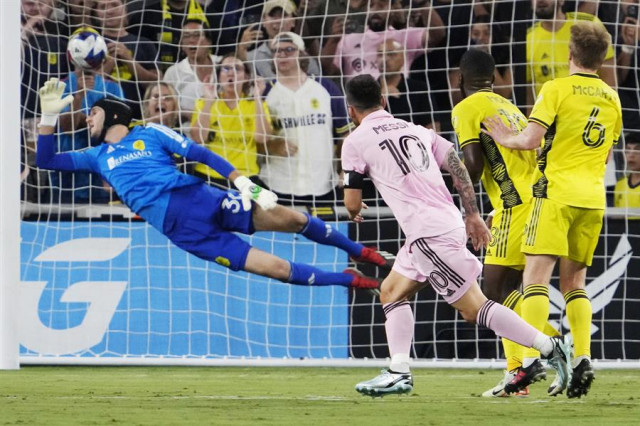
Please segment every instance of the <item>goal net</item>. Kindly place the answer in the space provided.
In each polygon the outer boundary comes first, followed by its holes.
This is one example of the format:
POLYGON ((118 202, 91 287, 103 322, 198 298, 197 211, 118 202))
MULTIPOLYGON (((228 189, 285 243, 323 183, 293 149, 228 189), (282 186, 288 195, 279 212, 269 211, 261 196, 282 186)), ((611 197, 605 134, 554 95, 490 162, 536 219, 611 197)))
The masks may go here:
MULTIPOLYGON (((392 114, 438 130, 445 137, 455 142, 450 115, 452 107, 460 101, 458 64, 462 53, 472 46, 490 51, 497 63, 495 90, 526 111, 536 94, 535 78, 561 76, 567 59, 556 58, 545 64, 530 62, 527 53, 527 30, 541 25, 528 1, 366 1, 96 0, 22 0, 21 44, 21 226, 18 326, 21 363, 247 363, 294 363, 304 360, 321 365, 356 365, 368 361, 381 362, 388 356, 382 307, 376 294, 337 287, 301 287, 230 270, 185 253, 130 211, 98 176, 44 171, 34 166, 39 111, 37 90, 51 76, 65 80, 75 102, 58 122, 58 152, 78 150, 92 146, 84 119, 92 102, 107 95, 125 98, 133 108, 137 124, 162 123, 212 148, 230 128, 236 103, 253 97, 253 86, 231 100, 225 73, 226 55, 236 51, 251 74, 260 74, 267 83, 263 98, 269 111, 241 117, 245 126, 257 126, 263 117, 269 124, 267 139, 289 140, 288 163, 303 171, 284 173, 284 194, 302 194, 294 187, 299 175, 310 188, 329 188, 328 196, 280 197, 286 205, 321 217, 353 239, 395 255, 403 244, 403 235, 391 213, 369 181, 363 194, 369 207, 363 224, 350 223, 341 202, 339 174, 331 171, 318 183, 308 158, 320 163, 319 151, 303 146, 308 141, 337 148, 347 126, 345 103, 340 94, 350 76, 366 71, 380 77, 392 114), (275 65, 269 39, 283 30, 301 35, 306 53, 303 67, 321 92, 277 92, 273 83, 286 71, 275 65), (98 70, 80 71, 65 54, 70 36, 87 26, 97 30, 107 41, 109 58, 98 70), (322 132, 294 133, 315 120, 331 120, 333 127, 322 142, 322 132), (228 111, 207 122, 198 115, 218 100, 226 102, 228 111), (375 32, 374 42, 353 42, 365 31, 375 32)), ((608 165, 606 179, 608 207, 593 266, 588 269, 587 290, 593 305, 592 356, 607 365, 640 359, 640 220, 634 201, 614 207, 615 185, 630 172, 625 164, 624 142, 640 131, 637 4, 614 1, 568 2, 555 15, 569 23, 597 15, 612 35, 613 47, 605 78, 613 78, 623 102, 625 133, 608 165)), ((503 355, 500 342, 491 331, 467 323, 428 287, 410 302, 415 316, 415 335, 411 356, 427 365, 435 360, 455 365, 500 366, 503 355)), ((277 256, 340 272, 350 264, 346 253, 313 243, 299 235, 259 233, 245 238, 253 245, 277 256)), ((255 148, 259 132, 239 132, 243 149, 254 150, 257 176, 277 172, 276 162, 283 158, 282 151, 255 148)), ((563 301, 555 276, 550 291, 550 321, 568 334, 563 301)), ((226 184, 195 165, 178 161, 178 166, 219 186, 226 184)), ((478 200, 484 214, 490 209, 486 194, 478 187, 478 200)), ((372 267, 359 267, 368 275, 383 277, 385 273, 372 267)), ((329 150, 328 164, 337 166, 340 158, 329 150)), ((276 50, 277 58, 287 57, 293 52, 276 50)), ((275 175, 267 175, 265 180, 277 186, 275 175)))

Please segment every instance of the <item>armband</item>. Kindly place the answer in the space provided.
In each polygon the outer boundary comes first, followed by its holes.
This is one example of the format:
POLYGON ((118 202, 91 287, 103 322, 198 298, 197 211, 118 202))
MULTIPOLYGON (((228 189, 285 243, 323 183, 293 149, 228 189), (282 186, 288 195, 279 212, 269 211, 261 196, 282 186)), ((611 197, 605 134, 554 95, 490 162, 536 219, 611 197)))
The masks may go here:
POLYGON ((357 189, 362 189, 363 187, 364 175, 354 171, 344 171, 344 188, 357 189))

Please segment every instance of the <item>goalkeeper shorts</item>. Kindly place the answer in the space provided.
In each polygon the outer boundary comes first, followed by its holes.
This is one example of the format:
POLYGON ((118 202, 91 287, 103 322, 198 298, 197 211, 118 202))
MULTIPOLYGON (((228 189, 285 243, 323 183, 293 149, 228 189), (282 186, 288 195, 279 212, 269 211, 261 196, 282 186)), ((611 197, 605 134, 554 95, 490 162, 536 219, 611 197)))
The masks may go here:
POLYGON ((482 264, 467 248, 467 237, 465 228, 458 228, 439 236, 422 238, 406 243, 400 250, 397 255, 393 270, 410 279, 420 282, 428 281, 436 292, 443 297, 445 301, 451 304, 459 300, 476 281, 482 270, 482 264))
POLYGON ((527 203, 506 209, 498 210, 493 219, 491 231, 492 239, 486 251, 484 261, 485 264, 498 265, 504 266, 523 271, 525 263, 525 255, 521 252, 522 237, 531 204, 527 203))
POLYGON ((548 255, 564 257, 587 266, 591 265, 603 223, 604 209, 590 209, 571 206, 546 198, 535 198, 533 202, 525 228, 521 249, 523 253, 535 255, 548 255))
POLYGON ((171 196, 164 222, 164 234, 178 247, 202 259, 215 262, 236 271, 244 269, 247 256, 252 246, 233 232, 239 232, 245 234, 254 234, 252 215, 252 210, 244 211, 240 195, 237 191, 223 191, 203 183, 173 190, 171 196))

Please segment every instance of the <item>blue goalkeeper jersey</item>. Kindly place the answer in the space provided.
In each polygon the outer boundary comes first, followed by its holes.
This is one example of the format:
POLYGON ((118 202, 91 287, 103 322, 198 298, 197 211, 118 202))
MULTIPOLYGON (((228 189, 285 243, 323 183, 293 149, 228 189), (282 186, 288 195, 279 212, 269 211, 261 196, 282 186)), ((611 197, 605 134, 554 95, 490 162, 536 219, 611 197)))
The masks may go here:
POLYGON ((163 126, 152 124, 147 125, 134 127, 119 143, 105 144, 84 151, 68 153, 72 159, 75 170, 86 170, 99 173, 115 190, 123 202, 158 230, 162 231, 165 216, 169 202, 171 189, 202 183, 201 179, 181 172, 176 168, 173 153, 185 157, 194 142, 163 126))

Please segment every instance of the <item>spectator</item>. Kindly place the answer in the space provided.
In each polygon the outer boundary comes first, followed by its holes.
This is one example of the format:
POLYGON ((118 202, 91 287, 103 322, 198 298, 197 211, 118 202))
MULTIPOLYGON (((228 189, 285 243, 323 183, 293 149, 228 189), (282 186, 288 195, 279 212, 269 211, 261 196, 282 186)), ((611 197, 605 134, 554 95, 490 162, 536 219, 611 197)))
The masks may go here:
POLYGON ((196 100, 204 96, 204 82, 209 80, 212 75, 215 86, 215 66, 221 59, 211 53, 211 45, 204 31, 203 24, 199 21, 186 21, 182 31, 181 48, 186 56, 183 60, 167 69, 163 81, 172 84, 178 93, 181 116, 187 123, 191 119, 195 106, 196 100))
MULTIPOLYGON (((509 62, 509 56, 508 47, 500 45, 497 46, 493 44, 494 32, 498 30, 493 28, 488 15, 482 15, 475 18, 470 30, 469 45, 492 55, 496 63, 493 86, 493 91, 505 98, 510 99, 512 95, 513 80, 509 62)), ((459 86, 460 74, 459 68, 457 67, 449 71, 449 82, 452 89, 459 86)), ((452 90, 452 99, 454 107, 462 98, 458 90, 452 90)))
POLYGON ((378 67, 381 73, 379 80, 382 92, 386 99, 386 110, 396 117, 420 125, 437 130, 439 123, 434 120, 432 111, 438 109, 431 107, 429 96, 429 88, 425 83, 405 77, 402 72, 404 65, 403 46, 398 42, 389 38, 378 47, 378 67))
POLYGON ((66 30, 65 35, 69 36, 82 27, 92 26, 92 12, 93 0, 66 0, 63 2, 59 2, 58 7, 62 16, 59 20, 63 21, 66 30))
POLYGON ((162 72, 180 60, 180 54, 181 32, 186 22, 191 21, 199 21, 204 28, 209 28, 209 22, 198 0, 129 0, 127 3, 130 31, 137 36, 141 36, 158 43, 157 64, 162 72))
POLYGON ((342 139, 351 128, 351 124, 348 120, 343 96, 337 86, 328 79, 309 76, 306 71, 305 47, 301 37, 295 33, 285 32, 276 36, 271 44, 274 52, 277 80, 270 83, 265 93, 267 104, 280 139, 270 141, 267 147, 267 154, 259 175, 270 189, 278 194, 283 203, 291 202, 295 204, 314 204, 319 201, 335 202, 341 196, 336 189, 338 182, 335 161, 342 139))
POLYGON ((164 125, 173 129, 179 132, 179 120, 178 97, 176 90, 171 84, 164 82, 157 82, 157 83, 147 86, 142 103, 143 119, 144 123, 155 123, 164 125))
POLYGON ((23 187, 22 197, 29 201, 44 201, 48 193, 42 189, 48 187, 48 172, 37 170, 35 166, 35 131, 37 134, 38 90, 50 77, 62 77, 68 73, 68 67, 66 54, 67 38, 63 35, 65 31, 51 18, 54 12, 52 0, 21 0, 21 52, 21 147, 23 187))
MULTIPOLYGON (((544 83, 553 79, 569 76, 569 50, 570 30, 576 20, 593 21, 602 24, 598 18, 590 14, 579 12, 570 12, 566 13, 562 11, 563 0, 532 0, 536 21, 527 35, 526 53, 527 59, 527 83, 532 86, 527 92, 527 105, 529 109, 544 83)), ((599 72, 600 77, 610 86, 615 88, 614 52, 611 46, 606 56, 605 61, 599 72)))
POLYGON ((637 8, 632 10, 635 17, 628 15, 624 17, 620 32, 619 48, 617 54, 617 64, 618 90, 623 110, 623 116, 624 128, 635 132, 640 131, 640 102, 639 98, 640 88, 640 78, 638 41, 640 37, 638 30, 637 8))
POLYGON ((141 117, 141 109, 140 102, 142 94, 149 83, 157 81, 159 77, 159 73, 154 62, 157 54, 154 44, 144 37, 137 37, 126 30, 127 18, 124 0, 96 0, 94 4, 94 16, 101 32, 107 43, 109 55, 104 65, 103 72, 111 76, 113 80, 119 82, 129 103, 132 108, 134 117, 141 117))
MULTIPOLYGON (((368 0, 329 0, 325 1, 315 0, 309 0, 307 7, 305 19, 301 22, 301 32, 305 39, 318 40, 318 44, 320 49, 327 47, 331 52, 335 52, 337 44, 344 34, 359 33, 363 33, 366 28, 366 20, 368 4, 368 0)), ((331 54, 327 59, 330 65, 332 59, 331 54)), ((325 62, 325 57, 323 52, 321 61, 325 62)), ((317 52, 308 52, 316 55, 317 52)), ((326 68, 324 63, 322 68, 326 68)))
MULTIPOLYGON (((202 144, 231 163, 237 170, 257 183, 256 179, 259 171, 257 155, 258 151, 264 152, 263 147, 270 133, 269 112, 260 95, 264 88, 264 82, 260 79, 256 79, 253 89, 250 67, 241 61, 234 53, 224 55, 218 68, 218 81, 219 91, 216 95, 214 83, 204 84, 204 96, 196 102, 196 108, 192 118, 191 137, 197 143, 202 144)), ((216 171, 203 164, 196 164, 194 173, 205 179, 226 187, 230 186, 228 181, 216 171)))
POLYGON ((333 55, 333 64, 325 69, 325 74, 341 74, 348 79, 360 74, 371 74, 374 78, 378 78, 380 73, 377 67, 377 46, 388 39, 396 40, 404 45, 406 50, 405 67, 404 73, 407 74, 413 60, 427 48, 438 44, 444 37, 444 28, 442 20, 431 8, 425 8, 424 13, 429 17, 425 19, 431 25, 426 28, 410 28, 399 30, 388 26, 391 14, 391 0, 370 0, 367 18, 367 30, 363 33, 345 34, 335 47, 335 51, 331 53, 330 49, 323 49, 323 55, 333 55))
POLYGON ((68 67, 66 54, 67 40, 51 17, 53 10, 53 0, 21 0, 21 16, 22 26, 21 30, 22 48, 22 73, 21 96, 22 118, 32 118, 38 113, 37 94, 38 90, 50 77, 62 77, 68 73, 68 67))
POLYGON ((625 134, 625 147, 626 167, 627 175, 619 180, 615 185, 614 194, 614 207, 631 208, 640 208, 640 133, 634 133, 625 134))
MULTIPOLYGON (((254 73, 266 79, 271 79, 277 77, 274 71, 273 62, 274 56, 270 46, 273 39, 278 33, 294 31, 295 23, 295 19, 296 5, 289 0, 269 0, 264 5, 261 23, 249 27, 243 34, 240 42, 238 46, 238 56, 250 64, 254 73), (261 43, 252 50, 247 50, 254 41, 258 41, 261 43)), ((320 75, 321 72, 318 60, 309 58, 309 74, 320 75)))
MULTIPOLYGON (((90 112, 91 105, 97 101, 110 95, 122 99, 124 95, 121 87, 116 83, 93 71, 85 71, 76 67, 75 71, 69 74, 65 80, 66 84, 64 95, 72 94, 74 98, 72 104, 61 113, 58 123, 61 131, 59 138, 59 152, 80 150, 92 146, 87 126, 86 119, 90 112)), ((110 191, 98 175, 86 173, 53 172, 51 176, 54 201, 62 203, 106 203, 110 201, 111 197, 110 191)))
POLYGON ((243 0, 225 1, 218 0, 208 2, 205 11, 210 24, 210 38, 217 49, 215 53, 220 56, 237 51, 239 41, 241 37, 241 30, 260 22, 264 0, 243 0))

